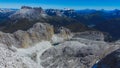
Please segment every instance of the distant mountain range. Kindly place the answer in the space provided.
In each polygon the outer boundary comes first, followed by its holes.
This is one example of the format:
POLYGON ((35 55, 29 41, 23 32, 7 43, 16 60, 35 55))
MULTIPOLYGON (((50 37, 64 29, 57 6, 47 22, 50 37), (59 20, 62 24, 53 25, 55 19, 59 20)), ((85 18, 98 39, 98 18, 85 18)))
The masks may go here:
POLYGON ((90 9, 82 10, 67 9, 62 10, 58 9, 44 9, 40 7, 36 7, 22 6, 21 9, 1 9, 0 12, 0 67, 3 68, 120 68, 120 38, 120 11, 118 10, 106 11, 108 10, 88 10, 90 9))
POLYGON ((36 22, 46 22, 52 24, 56 28, 63 26, 68 28, 73 32, 78 32, 90 30, 95 30, 104 32, 108 33, 112 36, 113 40, 116 40, 120 38, 120 29, 119 31, 120 27, 120 10, 117 9, 113 10, 98 10, 88 9, 82 10, 66 9, 43 9, 40 7, 36 7, 22 6, 21 9, 0 9, 0 30, 6 32, 13 32, 19 29, 25 30, 29 28, 36 22))

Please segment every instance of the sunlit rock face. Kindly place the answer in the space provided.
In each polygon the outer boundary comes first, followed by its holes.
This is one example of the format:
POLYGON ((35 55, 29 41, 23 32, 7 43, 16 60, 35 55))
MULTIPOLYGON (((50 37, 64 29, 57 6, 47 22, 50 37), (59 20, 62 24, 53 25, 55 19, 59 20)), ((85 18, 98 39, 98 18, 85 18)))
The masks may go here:
MULTIPOLYGON (((10 33, 6 33, 0 32, 0 43, 4 44, 2 45, 0 45, 2 47, 4 47, 14 53, 20 57, 22 57, 22 59, 20 58, 21 59, 20 63, 22 63, 26 62, 25 66, 30 66, 25 68, 93 68, 91 67, 95 65, 94 64, 99 61, 106 56, 106 55, 115 50, 119 47, 119 44, 115 43, 113 44, 105 42, 101 40, 100 41, 96 40, 91 40, 88 38, 82 38, 78 36, 74 37, 69 39, 69 36, 70 38, 72 33, 69 30, 69 29, 62 27, 58 29, 58 33, 56 33, 55 35, 53 26, 50 25, 45 23, 37 23, 31 28, 26 31, 19 30, 11 34, 10 33), (58 42, 60 43, 55 46, 52 46, 53 42, 54 43, 58 42), (44 40, 50 41, 48 42, 42 41, 44 40), (5 44, 7 46, 2 46, 5 44), (24 57, 27 58, 24 60, 24 57), (32 66, 30 65, 35 64, 32 66), (35 66, 37 67, 32 67, 35 66), (63 42, 60 42, 61 41, 63 42), (8 46, 10 47, 7 47, 8 46), (29 62, 31 63, 28 63, 29 62)), ((97 37, 102 37, 103 39, 103 35, 100 34, 100 36, 94 36, 97 37)), ((10 63, 9 62, 6 57, 6 62, 10 63)), ((17 64, 19 65, 17 66, 24 66, 24 65, 17 64)), ((90 33, 86 34, 85 32, 86 36, 90 33)), ((14 57, 16 57, 14 60, 18 57, 16 56, 14 57)), ((12 63, 15 64, 16 61, 12 63)), ((12 58, 15 56, 10 57, 12 58)), ((26 67, 21 67, 24 68, 26 67)), ((9 65, 8 63, 7 65, 9 65)), ((18 68, 20 67, 16 67, 18 68)))
POLYGON ((96 63, 96 68, 120 68, 120 49, 117 50, 109 54, 99 62, 98 63, 97 65, 96 63))
POLYGON ((72 35, 71 31, 69 29, 62 27, 61 26, 58 30, 58 34, 65 39, 69 39, 72 35))
POLYGON ((31 21, 32 20, 37 20, 41 18, 45 18, 47 15, 47 13, 46 15, 44 11, 41 7, 37 7, 33 8, 28 6, 22 6, 20 10, 17 11, 13 14, 9 16, 11 20, 15 20, 25 18, 31 21))
POLYGON ((52 47, 53 47, 49 41, 42 41, 38 43, 37 43, 31 47, 27 48, 17 48, 11 47, 12 50, 16 50, 15 54, 16 53, 18 55, 23 56, 29 58, 34 61, 37 65, 35 66, 38 68, 44 68, 41 64, 41 59, 39 58, 42 54, 43 52, 52 47))
POLYGON ((2 43, 8 45, 8 46, 12 45, 17 47, 21 47, 25 48, 30 46, 34 44, 43 40, 47 40, 50 41, 54 33, 53 25, 52 27, 51 25, 44 23, 38 23, 36 24, 31 28, 26 31, 19 30, 15 32, 12 34, 0 32, 0 43, 2 43))
POLYGON ((0 43, 6 44, 6 45, 10 46, 12 45, 16 47, 21 47, 19 48, 23 47, 21 48, 26 48, 35 44, 36 43, 43 41, 41 40, 51 41, 51 43, 55 43, 62 42, 71 38, 72 36, 72 34, 69 29, 65 28, 63 28, 63 27, 58 30, 59 31, 56 35, 54 32, 54 29, 52 25, 45 23, 41 23, 40 22, 36 23, 35 25, 32 25, 34 26, 26 31, 20 30, 19 30, 13 33, 6 33, 0 32, 0 43))
POLYGON ((17 40, 15 38, 13 34, 0 32, 0 43, 8 45, 13 45, 17 44, 17 40))
POLYGON ((17 48, 13 46, 9 47, 4 47, 7 45, 0 44, 0 68, 43 68, 41 65, 41 59, 39 58, 45 50, 46 50, 52 47, 51 43, 48 41, 42 41, 40 42, 35 44, 31 47, 27 48, 17 48))
POLYGON ((20 41, 20 45, 23 47, 27 47, 34 44, 35 43, 40 42, 42 40, 46 40, 50 41, 54 33, 53 27, 51 25, 44 23, 45 24, 41 23, 38 23, 34 25, 33 28, 28 29, 30 30, 24 31, 18 31, 14 33, 14 36, 20 41))
POLYGON ((54 32, 57 32, 53 35, 52 39, 52 43, 60 43, 65 41, 66 40, 70 40, 71 39, 73 35, 71 31, 68 29, 64 27, 61 27, 57 29, 58 30, 54 32))
POLYGON ((14 52, 6 48, 2 47, 0 47, 0 68, 37 68, 37 65, 34 61, 27 57, 18 55, 14 52))
MULTIPOLYGON (((86 43, 81 43, 83 42, 79 40, 77 42, 77 40, 75 41, 67 41, 56 46, 49 49, 44 52, 43 53, 40 57, 41 61, 41 65, 45 68, 60 68, 58 67, 63 68, 92 68, 93 65, 106 55, 113 50, 111 50, 112 45, 110 45, 104 42, 92 41, 86 41, 86 43)), ((85 40, 83 41, 85 42, 85 40)))

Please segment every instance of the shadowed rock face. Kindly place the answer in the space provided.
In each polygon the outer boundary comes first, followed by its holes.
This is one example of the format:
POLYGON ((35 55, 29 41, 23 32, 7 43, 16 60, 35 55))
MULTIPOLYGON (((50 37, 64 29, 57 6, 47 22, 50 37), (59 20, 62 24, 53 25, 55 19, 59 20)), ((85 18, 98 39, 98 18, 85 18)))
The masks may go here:
POLYGON ((22 6, 21 9, 32 9, 32 7, 26 6, 22 6))
POLYGON ((120 49, 117 50, 111 53, 104 58, 96 65, 97 67, 95 68, 120 68, 120 49))
POLYGON ((47 40, 50 41, 54 33, 53 26, 50 25, 45 23, 38 23, 36 24, 31 28, 26 31, 19 30, 13 33, 14 34, 0 32, 0 43, 2 43, 11 46, 9 45, 13 45, 17 47, 21 47, 25 48, 30 46, 34 44, 35 43, 39 42, 43 40, 47 40))

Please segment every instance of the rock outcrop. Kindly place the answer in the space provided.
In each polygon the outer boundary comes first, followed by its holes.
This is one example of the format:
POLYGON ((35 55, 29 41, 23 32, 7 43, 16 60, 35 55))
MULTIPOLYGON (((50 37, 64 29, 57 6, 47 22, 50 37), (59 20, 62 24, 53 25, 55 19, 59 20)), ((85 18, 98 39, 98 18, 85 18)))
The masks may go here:
POLYGON ((120 49, 117 50, 109 54, 99 62, 97 62, 99 63, 94 66, 97 68, 120 68, 120 49))
POLYGON ((68 29, 64 27, 59 27, 61 28, 57 29, 56 35, 55 33, 52 38, 52 43, 60 43, 65 41, 66 40, 70 40, 71 39, 73 35, 71 31, 68 29))
POLYGON ((109 53, 116 48, 112 47, 112 45, 110 45, 107 43, 102 41, 100 42, 101 41, 85 40, 86 39, 82 40, 76 39, 78 40, 68 41, 67 41, 58 45, 47 50, 42 54, 40 58, 41 58, 42 61, 41 64, 44 68, 58 68, 56 67, 60 68, 58 67, 65 68, 92 68, 93 65, 109 53))
POLYGON ((48 41, 43 41, 38 43, 37 42, 34 46, 27 48, 17 48, 13 46, 9 47, 10 48, 4 47, 7 45, 4 45, 0 44, 0 68, 43 68, 40 63, 41 63, 41 61, 39 57, 41 56, 44 51, 52 47, 51 43, 48 41))
MULTIPOLYGON (((96 62, 100 61, 100 60, 113 51, 119 48, 119 44, 116 43, 116 44, 109 43, 102 41, 104 36, 100 34, 101 35, 95 36, 95 37, 99 37, 100 39, 99 41, 95 39, 94 41, 94 33, 93 35, 92 33, 93 38, 91 41, 89 38, 82 38, 78 36, 74 37, 71 39, 67 40, 70 36, 71 34, 71 33, 68 29, 64 28, 63 27, 59 29, 57 34, 54 34, 54 30, 53 26, 50 25, 46 23, 37 23, 31 28, 26 31, 19 30, 11 34, 10 33, 6 33, 0 32, 0 43, 7 45, 7 46, 4 47, 10 46, 14 46, 18 48, 16 48, 8 47, 9 50, 12 50, 12 52, 16 52, 21 58, 21 56, 29 58, 27 59, 29 60, 25 62, 28 62, 33 63, 37 66, 39 67, 40 66, 44 68, 55 68, 59 67, 64 68, 92 68, 96 62), (46 42, 39 44, 38 45, 34 47, 34 44, 41 42, 43 40, 51 41, 53 44, 55 41, 56 40, 52 37, 56 35, 60 40, 62 37, 62 41, 64 42, 61 42, 55 46, 52 46, 50 43, 46 42), (100 38, 101 36, 103 38, 100 38), (66 39, 66 41, 64 41, 65 39, 66 39), (49 44, 46 44, 47 43, 49 44)), ((85 36, 87 36, 89 33, 86 34, 85 36)), ((33 68, 37 68, 38 67, 33 67, 33 68)), ((3 45, 0 46, 3 47, 3 45)), ((13 55, 12 59, 14 57, 13 55)), ((22 62, 21 60, 20 64, 22 62)), ((15 62, 12 63, 15 64, 15 62)), ((60 41, 59 39, 58 41, 60 41)), ((27 68, 29 68, 28 66, 27 68)), ((19 67, 19 64, 18 65, 19 67)))
POLYGON ((64 37, 62 38, 67 39, 71 37, 72 35, 71 31, 69 29, 62 27, 61 26, 58 30, 58 35, 59 33, 60 37, 64 37))
POLYGON ((53 26, 50 25, 45 23, 38 23, 36 24, 31 28, 26 31, 19 30, 13 33, 14 34, 0 32, 0 43, 1 43, 5 44, 9 46, 12 45, 17 47, 21 47, 25 48, 30 46, 43 40, 47 40, 50 41, 54 33, 54 29, 53 26))
POLYGON ((6 33, 0 32, 0 43, 10 46, 12 45, 16 47, 19 47, 26 48, 33 45, 34 44, 39 42, 43 40, 50 41, 54 44, 55 43, 62 42, 71 38, 72 36, 72 34, 69 29, 65 28, 63 28, 63 27, 58 30, 59 31, 56 35, 54 32, 54 29, 52 25, 45 23, 35 23, 37 24, 33 25, 34 26, 26 31, 20 30, 19 30, 13 33, 6 33))
POLYGON ((36 63, 34 61, 27 57, 18 55, 14 52, 13 52, 10 50, 6 48, 2 47, 0 47, 0 68, 38 68, 36 63))
POLYGON ((82 38, 83 38, 96 41, 104 41, 105 40, 105 36, 102 32, 98 31, 87 31, 83 32, 77 33, 73 36, 76 38, 79 38, 77 37, 82 38))

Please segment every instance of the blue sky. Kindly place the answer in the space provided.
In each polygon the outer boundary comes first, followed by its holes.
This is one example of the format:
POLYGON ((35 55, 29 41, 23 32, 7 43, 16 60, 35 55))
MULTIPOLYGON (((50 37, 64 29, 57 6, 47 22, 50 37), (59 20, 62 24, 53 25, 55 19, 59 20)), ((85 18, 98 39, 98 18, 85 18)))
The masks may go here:
POLYGON ((40 6, 44 8, 66 8, 81 9, 120 9, 120 0, 0 0, 0 8, 19 8, 23 5, 28 6, 35 6, 39 7, 40 6))

